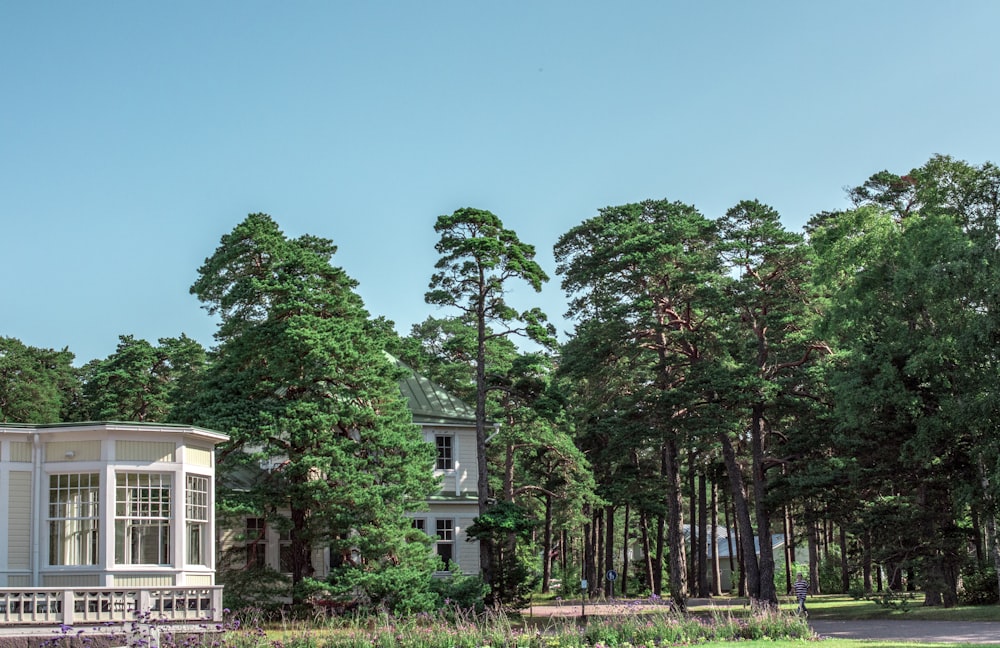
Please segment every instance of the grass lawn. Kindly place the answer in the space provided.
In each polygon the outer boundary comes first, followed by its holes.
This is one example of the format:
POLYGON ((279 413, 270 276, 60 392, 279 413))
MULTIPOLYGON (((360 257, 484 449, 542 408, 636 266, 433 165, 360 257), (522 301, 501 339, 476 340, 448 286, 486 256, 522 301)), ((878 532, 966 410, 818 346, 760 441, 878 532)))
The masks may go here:
MULTIPOLYGON (((923 595, 917 594, 916 598, 908 602, 906 611, 887 609, 872 601, 854 599, 845 595, 823 595, 807 598, 807 606, 812 619, 838 620, 857 619, 899 619, 965 621, 1000 621, 1000 605, 980 606, 960 606, 946 609, 939 607, 923 607, 923 595)), ((782 598, 781 607, 785 609, 795 609, 795 603, 792 598, 782 598)))

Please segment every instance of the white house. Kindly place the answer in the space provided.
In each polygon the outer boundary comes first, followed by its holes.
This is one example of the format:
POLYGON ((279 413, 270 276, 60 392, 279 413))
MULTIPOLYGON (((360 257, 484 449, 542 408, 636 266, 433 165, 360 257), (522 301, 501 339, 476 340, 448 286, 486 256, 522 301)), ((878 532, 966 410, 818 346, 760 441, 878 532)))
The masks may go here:
MULTIPOLYGON (((80 605, 84 590, 188 587, 211 588, 215 585, 214 518, 215 446, 228 437, 209 430, 179 425, 101 422, 45 425, 0 424, 0 588, 48 588, 70 588, 77 594, 76 608, 81 614, 111 603, 112 597, 97 605, 80 605)), ((51 612, 60 605, 42 602, 50 595, 40 593, 36 603, 14 603, 9 592, 0 592, 0 620, 13 609, 51 612)), ((139 604, 135 594, 127 604, 121 593, 112 605, 136 608, 139 604)), ((200 610, 203 600, 191 603, 200 610)), ((181 598, 187 607, 190 594, 181 598)))
POLYGON ((478 466, 476 452, 475 410, 454 396, 415 372, 401 362, 396 361, 398 366, 410 374, 399 385, 413 415, 414 423, 420 425, 425 440, 435 445, 436 451, 435 475, 441 478, 441 491, 427 501, 428 511, 413 513, 414 525, 437 539, 435 550, 442 558, 445 565, 453 561, 464 574, 479 573, 479 541, 468 542, 466 531, 478 514, 478 466))

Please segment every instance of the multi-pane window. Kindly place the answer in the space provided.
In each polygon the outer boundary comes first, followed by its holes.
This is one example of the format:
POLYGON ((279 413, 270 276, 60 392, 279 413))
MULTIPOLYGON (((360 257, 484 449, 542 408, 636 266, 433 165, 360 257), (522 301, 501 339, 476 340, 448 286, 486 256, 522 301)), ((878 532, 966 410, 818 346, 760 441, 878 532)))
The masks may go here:
POLYGON ((426 520, 422 518, 414 518, 412 521, 413 528, 426 533, 426 520))
POLYGON ((279 533, 279 567, 281 572, 286 573, 292 573, 294 570, 294 564, 290 531, 284 530, 279 533))
POLYGON ((253 568, 262 568, 266 566, 266 528, 264 518, 256 517, 248 517, 246 519, 244 535, 247 561, 247 566, 253 568))
POLYGON ((115 562, 119 564, 134 564, 167 565, 171 564, 170 548, 171 512, 171 474, 133 473, 118 473, 116 477, 115 562))
POLYGON ((193 565, 208 565, 207 553, 208 539, 207 535, 209 516, 208 506, 209 478, 204 476, 194 475, 187 475, 185 495, 187 556, 187 563, 193 565))
POLYGON ((454 468, 453 455, 453 437, 445 435, 438 435, 435 437, 436 453, 436 468, 439 470, 451 470, 454 468))
POLYGON ((49 533, 49 565, 96 565, 99 561, 99 502, 100 474, 61 474, 50 476, 48 517, 49 533))
POLYGON ((454 558, 454 522, 450 519, 436 519, 436 533, 437 537, 436 550, 441 559, 446 570, 450 563, 454 558))

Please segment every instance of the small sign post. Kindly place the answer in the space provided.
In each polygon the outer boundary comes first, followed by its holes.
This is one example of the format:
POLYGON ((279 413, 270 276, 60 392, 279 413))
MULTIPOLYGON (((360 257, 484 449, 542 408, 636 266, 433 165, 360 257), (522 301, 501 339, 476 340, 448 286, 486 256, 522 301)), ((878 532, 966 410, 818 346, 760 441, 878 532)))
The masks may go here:
POLYGON ((588 581, 585 579, 581 579, 581 619, 585 621, 586 619, 585 604, 587 593, 588 585, 588 581))
POLYGON ((610 598, 614 600, 614 588, 615 582, 618 576, 617 572, 613 569, 609 569, 606 574, 606 577, 609 582, 609 590, 610 598))

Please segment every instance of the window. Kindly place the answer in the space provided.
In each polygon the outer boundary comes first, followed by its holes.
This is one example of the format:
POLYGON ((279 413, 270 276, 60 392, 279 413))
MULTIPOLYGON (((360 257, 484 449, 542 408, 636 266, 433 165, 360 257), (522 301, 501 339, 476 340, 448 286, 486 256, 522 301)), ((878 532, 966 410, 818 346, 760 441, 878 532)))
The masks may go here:
POLYGON ((245 542, 247 561, 247 567, 252 568, 262 568, 266 566, 266 528, 264 518, 254 517, 246 518, 245 531, 245 542))
POLYGON ((193 565, 208 565, 207 552, 208 539, 207 534, 209 516, 208 511, 209 477, 195 475, 187 475, 186 480, 185 502, 187 554, 187 563, 193 565))
POLYGON ((49 565, 95 565, 99 563, 99 474, 64 474, 50 476, 48 520, 49 524, 49 565))
POLYGON ((116 478, 115 563, 122 564, 170 565, 171 499, 171 474, 117 473, 116 478))
POLYGON ((279 568, 282 573, 293 573, 294 569, 294 557, 292 551, 292 544, 289 530, 279 532, 279 568))
POLYGON ((426 533, 426 520, 422 518, 414 518, 412 521, 413 528, 426 533))
POLYGON ((441 558, 445 569, 448 569, 450 562, 454 560, 454 522, 450 519, 436 519, 436 534, 438 538, 436 545, 436 552, 441 558))
POLYGON ((436 451, 436 469, 441 470, 451 470, 454 468, 453 459, 453 436, 439 435, 435 437, 436 451))

